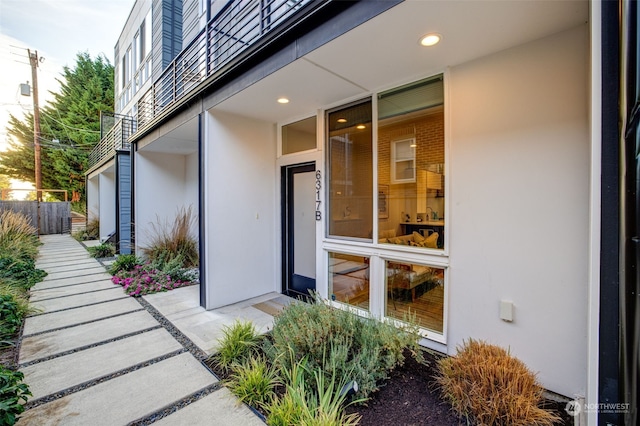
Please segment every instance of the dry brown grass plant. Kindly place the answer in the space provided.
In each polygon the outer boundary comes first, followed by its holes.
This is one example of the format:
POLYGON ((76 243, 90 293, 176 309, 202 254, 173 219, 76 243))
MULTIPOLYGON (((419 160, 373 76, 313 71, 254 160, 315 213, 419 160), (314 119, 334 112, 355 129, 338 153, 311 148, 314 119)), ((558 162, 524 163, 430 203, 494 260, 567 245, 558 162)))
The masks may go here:
POLYGON ((560 420, 555 414, 539 407, 543 397, 543 389, 538 383, 534 373, 529 370, 523 362, 512 356, 503 348, 480 341, 470 339, 458 348, 458 354, 454 357, 443 358, 439 363, 439 373, 438 382, 442 389, 443 394, 461 416, 474 419, 479 425, 540 426, 552 425, 560 420))
POLYGON ((165 264, 179 259, 184 267, 196 267, 199 263, 199 252, 198 241, 192 236, 191 232, 197 224, 197 215, 193 213, 192 205, 187 208, 181 207, 176 214, 175 220, 171 221, 166 220, 162 221, 158 218, 156 223, 151 224, 150 241, 147 247, 142 249, 146 258, 153 262, 158 262, 165 264))

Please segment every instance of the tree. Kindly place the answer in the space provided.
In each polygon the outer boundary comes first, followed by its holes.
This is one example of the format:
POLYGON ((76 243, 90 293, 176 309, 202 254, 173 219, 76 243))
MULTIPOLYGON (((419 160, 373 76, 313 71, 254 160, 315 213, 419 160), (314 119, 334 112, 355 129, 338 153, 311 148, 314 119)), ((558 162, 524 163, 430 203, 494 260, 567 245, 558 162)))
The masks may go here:
MULTIPOLYGON (((88 154, 100 139, 100 111, 112 112, 114 103, 114 68, 105 57, 98 56, 93 61, 88 53, 77 53, 75 68, 64 67, 59 82, 61 87, 58 93, 52 92, 54 99, 50 104, 41 109, 41 132, 40 136, 42 185, 46 189, 60 189, 79 192, 81 201, 75 208, 84 207, 85 187, 84 174, 87 168, 88 154)), ((9 150, 4 152, 0 161, 0 173, 18 179, 30 182, 35 182, 34 167, 33 114, 29 113, 21 120, 12 115, 7 130, 11 138, 9 150)), ((54 198, 63 199, 64 195, 54 192, 54 198)))

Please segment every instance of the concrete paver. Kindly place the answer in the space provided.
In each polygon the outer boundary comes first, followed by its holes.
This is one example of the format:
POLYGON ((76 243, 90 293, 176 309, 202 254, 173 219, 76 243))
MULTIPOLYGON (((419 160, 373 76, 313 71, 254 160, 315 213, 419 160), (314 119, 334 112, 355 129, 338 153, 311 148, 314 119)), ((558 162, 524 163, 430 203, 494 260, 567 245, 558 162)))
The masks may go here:
POLYGON ((19 359, 22 364, 82 347, 110 340, 159 325, 159 324, 146 310, 122 315, 117 320, 110 318, 47 333, 26 337, 22 340, 19 359))
POLYGON ((217 426, 256 426, 265 424, 244 404, 240 404, 227 388, 221 388, 184 408, 154 423, 154 425, 161 426, 209 426, 213 424, 217 426))
POLYGON ((77 270, 80 268, 95 266, 99 266, 100 264, 96 259, 90 258, 85 259, 81 259, 73 261, 67 261, 55 262, 46 264, 46 268, 47 272, 51 273, 55 273, 64 271, 77 270))
POLYGON ((158 329, 130 337, 108 344, 95 347, 89 349, 28 366, 21 369, 25 376, 24 381, 28 384, 33 395, 31 401, 89 381, 93 380, 182 349, 181 345, 164 329, 158 329))
POLYGON ((98 264, 94 266, 89 268, 83 268, 69 271, 55 272, 50 273, 45 277, 43 281, 48 281, 57 280, 65 278, 81 276, 89 275, 99 273, 104 273, 105 271, 104 267, 98 264))
POLYGON ((153 413, 170 404, 213 384, 217 381, 191 354, 184 353, 96 385, 27 411, 22 416, 19 425, 56 426, 62 424, 70 426, 77 425, 108 426, 123 425, 153 413))
POLYGON ((63 286, 46 289, 32 291, 30 299, 32 303, 48 299, 67 296, 84 293, 101 290, 120 288, 115 286, 110 280, 101 280, 80 284, 63 286))
POLYGON ((39 290, 70 285, 79 284, 95 281, 104 280, 110 280, 112 276, 104 272, 99 273, 67 278, 38 282, 31 290, 39 290))
POLYGON ((124 293, 121 287, 114 288, 87 293, 78 294, 62 297, 37 301, 31 305, 42 312, 50 312, 91 304, 130 297, 124 293))
POLYGON ((134 311, 142 309, 142 306, 132 298, 129 298, 106 302, 94 305, 84 306, 66 310, 39 315, 28 318, 24 325, 23 334, 24 337, 34 334, 83 323, 134 311))

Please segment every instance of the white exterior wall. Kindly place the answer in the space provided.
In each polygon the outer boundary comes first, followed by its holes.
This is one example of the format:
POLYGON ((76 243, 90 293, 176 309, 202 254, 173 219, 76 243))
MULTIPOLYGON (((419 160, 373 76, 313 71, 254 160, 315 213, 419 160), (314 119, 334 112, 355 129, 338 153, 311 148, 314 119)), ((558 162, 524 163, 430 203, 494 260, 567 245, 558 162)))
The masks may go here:
POLYGON ((105 239, 113 232, 116 230, 116 212, 115 208, 116 192, 116 187, 115 176, 113 172, 105 172, 98 175, 99 183, 97 186, 99 190, 98 207, 100 222, 100 240, 105 239))
POLYGON ((564 395, 585 394, 587 373, 587 301, 589 258, 589 189, 590 139, 588 121, 588 34, 585 26, 452 68, 450 78, 450 203, 450 266, 448 353, 455 353, 456 346, 469 337, 480 338, 507 348, 535 371, 546 388, 564 395), (515 320, 510 324, 499 319, 499 300, 513 301, 515 320))
MULTIPOLYGON (((159 224, 173 224, 176 214, 180 208, 192 206, 192 211, 196 216, 198 211, 197 196, 198 191, 197 176, 197 165, 195 171, 187 170, 187 164, 193 163, 192 157, 195 156, 197 164, 197 153, 189 156, 152 152, 137 152, 135 162, 135 223, 136 245, 138 249, 146 247, 153 235, 153 225, 157 228, 159 224), (195 183, 190 179, 192 174, 196 174, 195 183)), ((193 231, 197 237, 197 225, 193 231)))
POLYGON ((204 151, 206 161, 205 174, 205 218, 207 310, 237 302, 269 292, 278 290, 275 272, 280 256, 277 247, 276 223, 280 220, 276 216, 277 204, 275 186, 276 133, 274 124, 214 111, 205 115, 206 141, 204 151))

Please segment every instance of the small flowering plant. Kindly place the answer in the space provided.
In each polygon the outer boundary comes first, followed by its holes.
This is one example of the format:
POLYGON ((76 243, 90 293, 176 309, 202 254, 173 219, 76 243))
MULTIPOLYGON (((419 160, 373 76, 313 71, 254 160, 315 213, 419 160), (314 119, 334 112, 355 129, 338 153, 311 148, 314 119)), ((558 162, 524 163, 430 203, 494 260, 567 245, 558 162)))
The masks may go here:
POLYGON ((131 270, 122 270, 118 272, 111 279, 114 284, 121 285, 126 293, 131 296, 137 296, 170 290, 181 287, 189 286, 194 284, 196 280, 189 280, 189 274, 173 274, 162 271, 155 268, 149 263, 144 265, 137 265, 131 270))

